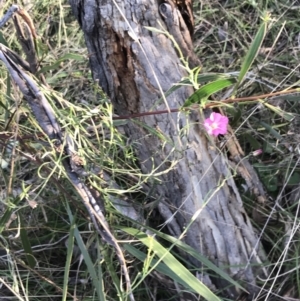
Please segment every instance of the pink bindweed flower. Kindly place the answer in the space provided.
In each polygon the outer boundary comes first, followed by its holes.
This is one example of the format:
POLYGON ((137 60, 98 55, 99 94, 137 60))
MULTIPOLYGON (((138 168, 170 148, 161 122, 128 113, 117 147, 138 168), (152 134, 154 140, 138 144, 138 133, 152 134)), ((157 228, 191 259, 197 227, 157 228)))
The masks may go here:
POLYGON ((218 113, 212 112, 209 118, 206 119, 204 123, 204 126, 210 136, 211 135, 217 136, 220 134, 226 134, 227 132, 227 126, 229 121, 227 117, 222 115, 218 113))
POLYGON ((254 156, 257 156, 261 154, 262 154, 263 150, 262 152, 262 149, 258 149, 252 152, 253 157, 254 156))

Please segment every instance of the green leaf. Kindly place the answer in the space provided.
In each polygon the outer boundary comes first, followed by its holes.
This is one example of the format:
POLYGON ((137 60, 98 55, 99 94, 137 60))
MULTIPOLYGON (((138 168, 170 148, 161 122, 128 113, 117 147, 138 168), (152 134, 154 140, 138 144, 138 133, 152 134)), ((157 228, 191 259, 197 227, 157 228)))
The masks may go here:
MULTIPOLYGON (((184 252, 192 256, 199 261, 209 269, 230 283, 234 286, 237 287, 245 292, 247 292, 238 282, 234 280, 226 273, 214 264, 204 256, 188 245, 180 240, 177 239, 170 235, 163 233, 152 228, 138 223, 141 226, 155 234, 161 238, 171 243, 184 252)), ((123 227, 122 226, 118 226, 117 228, 123 231, 123 227)), ((137 220, 133 222, 137 223, 137 220)))
MULTIPOLYGON (((227 274, 222 270, 198 252, 196 250, 185 243, 172 236, 166 234, 158 231, 149 227, 145 227, 154 233, 161 238, 175 245, 183 251, 192 256, 199 261, 204 265, 221 277, 226 280, 234 286, 235 286, 246 292, 247 292, 239 283, 234 280, 227 274)), ((122 228, 120 227, 120 229, 124 229, 122 228)))
POLYGON ((258 54, 263 41, 266 33, 267 27, 269 20, 270 19, 268 14, 267 13, 263 19, 263 22, 260 27, 250 47, 248 52, 245 57, 239 75, 236 86, 235 85, 234 95, 241 82, 243 81, 246 74, 250 68, 258 54))
POLYGON ((42 57, 46 55, 49 51, 49 49, 47 45, 43 42, 41 38, 39 38, 34 40, 36 52, 37 52, 38 57, 42 57))
POLYGON ((68 60, 72 60, 80 62, 85 61, 85 57, 82 55, 81 55, 74 53, 67 53, 55 61, 52 65, 43 67, 39 70, 38 74, 44 73, 51 70, 55 69, 59 69, 60 68, 60 64, 64 61, 68 60))
MULTIPOLYGON (((207 287, 199 280, 187 269, 170 253, 170 251, 165 248, 158 242, 157 242, 153 236, 146 235, 146 234, 136 229, 130 228, 122 228, 122 230, 135 237, 140 240, 143 244, 152 250, 158 257, 168 268, 168 270, 177 275, 177 278, 180 278, 180 282, 187 288, 202 296, 206 299, 210 301, 220 301, 220 299, 207 287)), ((160 263, 157 260, 156 263, 160 263)))
MULTIPOLYGON (((263 184, 266 188, 266 190, 270 193, 278 191, 279 187, 278 181, 278 177, 281 177, 280 172, 275 166, 270 166, 270 164, 258 163, 252 165, 256 169, 263 184)), ((270 147, 269 151, 265 148, 267 147, 271 146, 267 144, 266 143, 266 147, 264 145, 264 153, 270 153, 274 150, 270 147)))
MULTIPOLYGON (((103 283, 103 279, 99 279, 97 275, 97 272, 88 251, 79 231, 77 227, 75 227, 74 230, 74 236, 85 262, 89 273, 93 283, 94 287, 96 290, 98 297, 100 301, 105 301, 106 299, 104 294, 103 283)), ((74 218, 72 213, 67 203, 67 210, 71 223, 73 222, 74 218)))
POLYGON ((268 124, 262 121, 259 121, 260 124, 273 136, 277 139, 280 140, 284 139, 283 138, 279 133, 278 131, 277 131, 268 124))
POLYGON ((24 248, 26 258, 28 266, 33 269, 35 267, 36 263, 35 257, 34 256, 32 252, 31 245, 29 237, 28 239, 27 230, 25 229, 25 225, 21 216, 20 218, 21 227, 20 232, 20 236, 23 248, 24 248))
MULTIPOLYGON (((71 215, 69 211, 69 216, 72 218, 71 223, 71 227, 69 233, 67 250, 67 254, 65 266, 64 275, 63 294, 62 301, 63 301, 67 300, 68 286, 69 281, 69 277, 71 262, 74 249, 74 232, 76 227, 75 220, 75 219, 72 214, 71 215)), ((68 207, 68 211, 70 210, 68 207)))
POLYGON ((236 78, 228 78, 226 79, 220 79, 213 82, 207 84, 203 86, 199 89, 187 99, 183 106, 183 107, 187 107, 192 105, 193 104, 198 103, 202 103, 206 102, 208 97, 217 92, 236 83, 236 78))
POLYGON ((276 146, 272 145, 270 142, 266 141, 264 141, 263 146, 263 153, 270 154, 271 154, 275 151, 273 150, 276 149, 276 146))
MULTIPOLYGON (((169 277, 173 280, 181 284, 186 287, 186 282, 171 269, 165 264, 157 259, 153 258, 151 261, 150 266, 153 267, 159 272, 169 277)), ((147 255, 139 250, 133 246, 129 244, 122 245, 129 253, 137 258, 142 262, 145 262, 147 259, 147 255)))
POLYGON ((263 121, 258 119, 258 118, 252 116, 251 119, 254 123, 253 124, 261 125, 263 127, 273 136, 277 139, 280 140, 284 139, 283 138, 279 133, 279 132, 275 130, 272 126, 267 123, 263 121))
POLYGON ((63 71, 59 71, 61 72, 57 73, 52 77, 47 78, 46 80, 48 84, 54 84, 60 81, 61 78, 65 78, 71 75, 70 74, 70 73, 63 71))
POLYGON ((262 102, 264 105, 265 106, 267 107, 274 112, 280 116, 284 119, 290 122, 295 118, 295 115, 294 114, 283 111, 283 110, 276 106, 274 106, 266 102, 262 102))
POLYGON ((242 139, 248 143, 250 143, 251 148, 254 150, 261 149, 261 147, 262 147, 260 143, 253 134, 245 132, 243 133, 241 133, 239 137, 244 138, 242 139))
POLYGON ((0 220, 0 234, 2 233, 6 226, 6 224, 9 220, 13 212, 22 199, 19 195, 18 197, 14 198, 7 197, 4 201, 3 199, 3 203, 6 204, 6 208, 7 208, 4 213, 1 217, 0 220))
POLYGON ((287 100, 285 101, 295 102, 296 102, 296 103, 300 101, 300 99, 299 94, 293 94, 289 95, 285 95, 280 97, 281 98, 287 100))
POLYGON ((3 35, 1 31, 0 34, 0 43, 7 47, 9 47, 8 42, 7 44, 6 40, 3 35))
POLYGON ((287 184, 290 185, 298 185, 300 181, 300 174, 298 172, 294 172, 289 178, 287 184))
POLYGON ((198 76, 197 81, 198 83, 202 83, 214 81, 221 79, 235 79, 236 81, 237 77, 236 76, 230 75, 219 73, 204 73, 199 75, 198 76))
MULTIPOLYGON (((235 83, 237 77, 230 75, 218 73, 204 73, 206 74, 202 74, 198 75, 197 80, 198 83, 201 84, 213 81, 224 79, 228 79, 233 80, 235 79, 235 83)), ((179 82, 175 84, 166 92, 165 93, 165 97, 169 96, 171 94, 175 91, 183 86, 193 86, 193 84, 189 78, 184 78, 179 82)), ((157 101, 159 102, 163 100, 163 98, 161 98, 157 101)))
POLYGON ((268 192, 274 192, 278 190, 278 180, 276 176, 274 175, 270 175, 266 176, 261 176, 261 179, 266 188, 268 192))

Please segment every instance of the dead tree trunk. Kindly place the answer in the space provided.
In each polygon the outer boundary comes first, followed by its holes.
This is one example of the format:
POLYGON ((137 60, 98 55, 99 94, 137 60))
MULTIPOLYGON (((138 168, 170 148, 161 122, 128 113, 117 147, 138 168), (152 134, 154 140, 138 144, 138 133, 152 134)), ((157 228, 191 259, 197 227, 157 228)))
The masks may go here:
MULTIPOLYGON (((167 172, 160 175, 161 184, 156 186, 156 192, 161 198, 158 207, 161 214, 166 221, 170 231, 174 236, 179 237, 183 230, 190 222, 193 216, 195 219, 183 240, 220 267, 226 266, 225 270, 236 279, 241 279, 251 295, 255 294, 256 278, 258 266, 265 258, 244 208, 226 159, 207 138, 203 131, 201 118, 197 112, 187 115, 180 113, 172 113, 163 115, 146 116, 139 119, 139 124, 144 123, 148 127, 144 127, 134 122, 129 122, 126 129, 128 135, 134 144, 143 172, 149 173, 159 166, 158 171, 167 170, 175 162, 175 166, 167 172), (159 135, 153 134, 153 130, 158 131, 159 135)), ((186 37, 188 30, 186 21, 182 23, 182 16, 190 11, 190 1, 176 1, 188 4, 184 11, 180 10, 171 1, 139 0, 108 1, 104 0, 70 0, 73 11, 85 35, 93 77, 110 97, 118 114, 126 115, 154 110, 162 110, 168 108, 179 108, 193 92, 192 87, 182 87, 167 97, 167 106, 164 101, 158 102, 162 95, 175 83, 179 82, 185 74, 172 43, 165 35, 149 31, 146 27, 160 28, 159 22, 173 35, 193 65, 198 62, 190 47, 191 39, 186 37), (182 35, 178 35, 178 28, 182 35)), ((226 284, 220 279, 205 277, 204 283, 212 283, 220 289, 226 284)), ((227 288, 227 295, 232 298, 239 294, 235 288, 227 288)), ((191 264, 200 267, 200 263, 193 258, 189 258, 191 264)))

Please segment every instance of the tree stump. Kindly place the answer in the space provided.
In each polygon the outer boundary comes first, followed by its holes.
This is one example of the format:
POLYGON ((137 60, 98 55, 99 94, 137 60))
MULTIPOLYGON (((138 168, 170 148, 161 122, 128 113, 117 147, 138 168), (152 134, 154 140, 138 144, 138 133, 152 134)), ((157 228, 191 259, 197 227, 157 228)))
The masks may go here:
MULTIPOLYGON (((266 258, 244 208, 226 157, 218 151, 212 140, 208 138, 203 129, 203 120, 198 111, 189 114, 173 113, 140 117, 138 122, 129 121, 126 127, 126 133, 133 143, 143 172, 150 173, 156 168, 156 173, 161 172, 160 178, 161 182, 155 188, 156 194, 161 198, 157 208, 167 224, 169 230, 175 237, 179 237, 186 226, 195 219, 182 240, 220 267, 235 279, 242 280, 242 284, 249 292, 250 300, 256 293, 256 277, 261 268, 261 264, 266 258), (152 132, 156 130, 159 135, 152 132)), ((126 115, 157 110, 180 108, 193 91, 192 87, 182 87, 167 97, 166 101, 158 101, 166 91, 183 78, 186 74, 172 43, 164 34, 151 31, 147 27, 160 28, 160 24, 173 35, 192 65, 198 65, 198 60, 192 50, 189 25, 187 19, 191 1, 182 1, 177 5, 171 1, 137 0, 108 1, 104 0, 70 0, 73 12, 84 32, 93 77, 111 99, 116 112, 120 115, 126 115)), ((208 285, 223 288, 229 284, 215 276, 203 275, 202 281, 208 285)), ((226 287, 223 294, 231 298, 235 298, 241 293, 234 287, 226 287)), ((202 264, 192 257, 187 257, 191 264, 199 268, 202 264)))

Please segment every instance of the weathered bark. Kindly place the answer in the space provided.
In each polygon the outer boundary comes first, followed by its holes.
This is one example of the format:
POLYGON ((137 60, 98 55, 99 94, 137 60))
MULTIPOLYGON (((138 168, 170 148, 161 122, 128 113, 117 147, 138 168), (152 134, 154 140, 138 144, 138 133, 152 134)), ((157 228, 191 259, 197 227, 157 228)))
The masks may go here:
MULTIPOLYGON (((134 144, 143 172, 150 173, 156 166, 159 172, 168 169, 172 162, 176 162, 175 168, 160 176, 161 184, 156 186, 156 193, 161 199, 158 207, 161 214, 168 223, 169 231, 178 238, 183 230, 190 222, 193 216, 194 220, 183 240, 220 267, 226 266, 225 270, 237 279, 245 280, 244 285, 252 296, 255 292, 255 279, 258 272, 258 266, 265 258, 246 213, 232 175, 225 158, 206 137, 201 126, 201 117, 196 111, 188 115, 177 113, 142 117, 139 121, 147 125, 147 128, 130 121, 125 129, 134 144), (156 129, 159 135, 155 135, 146 128, 156 129), (165 140, 159 138, 163 133, 165 140)), ((164 92, 186 75, 171 42, 165 35, 149 31, 145 26, 160 28, 158 21, 171 31, 169 19, 163 21, 162 16, 167 19, 172 8, 171 14, 179 14, 175 6, 170 5, 170 1, 159 7, 158 0, 124 0, 120 1, 94 0, 70 0, 73 11, 85 35, 86 44, 89 51, 91 69, 94 77, 111 99, 118 114, 124 115, 155 110, 179 108, 193 92, 192 87, 183 87, 167 97, 167 104, 163 101, 158 102, 164 92)), ((212 281, 219 289, 226 284, 220 280, 206 277, 205 283, 212 281)), ((196 59, 190 48, 183 51, 194 64, 196 59)), ((227 288, 226 292, 231 297, 235 297, 238 293, 235 288, 227 288)), ((201 267, 200 263, 193 258, 188 258, 192 264, 201 267)), ((172 26, 178 26, 182 32, 187 31, 182 23, 172 26)), ((189 43, 184 38, 182 43, 189 43)))

